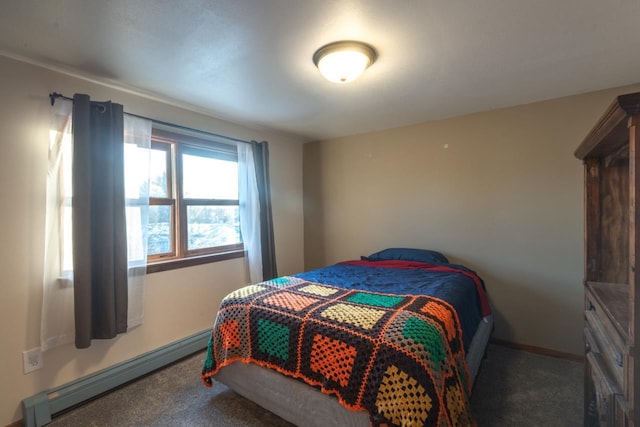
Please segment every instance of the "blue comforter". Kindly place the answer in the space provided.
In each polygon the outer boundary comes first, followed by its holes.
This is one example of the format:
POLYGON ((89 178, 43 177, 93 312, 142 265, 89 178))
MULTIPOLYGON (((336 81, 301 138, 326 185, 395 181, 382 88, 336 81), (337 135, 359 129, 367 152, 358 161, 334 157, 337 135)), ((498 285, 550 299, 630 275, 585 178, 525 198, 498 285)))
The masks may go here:
MULTIPOLYGON (((437 272, 419 269, 407 269, 344 264, 340 263, 318 269, 294 275, 305 280, 338 287, 401 295, 429 295, 446 301, 452 305, 458 314, 463 334, 463 343, 466 352, 482 318, 480 300, 474 281, 470 278, 457 272, 437 272)), ((463 266, 446 264, 460 270, 471 271, 463 266)))

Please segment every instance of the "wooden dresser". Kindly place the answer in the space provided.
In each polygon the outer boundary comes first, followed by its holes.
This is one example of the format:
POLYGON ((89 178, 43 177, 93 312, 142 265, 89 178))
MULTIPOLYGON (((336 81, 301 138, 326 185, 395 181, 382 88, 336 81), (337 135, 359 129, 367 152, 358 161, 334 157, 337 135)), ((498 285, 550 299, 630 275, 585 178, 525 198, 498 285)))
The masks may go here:
POLYGON ((635 343, 640 344, 640 326, 637 322, 640 317, 640 249, 640 92, 617 97, 576 150, 575 155, 584 162, 585 201, 585 330, 585 426, 640 426, 640 352, 635 343))

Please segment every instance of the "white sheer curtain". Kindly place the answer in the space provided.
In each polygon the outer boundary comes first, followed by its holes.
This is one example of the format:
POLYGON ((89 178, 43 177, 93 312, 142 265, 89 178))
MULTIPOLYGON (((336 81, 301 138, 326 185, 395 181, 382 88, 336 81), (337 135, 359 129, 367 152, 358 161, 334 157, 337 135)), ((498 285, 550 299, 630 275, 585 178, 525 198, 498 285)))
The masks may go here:
POLYGON ((260 228, 260 207, 253 152, 250 144, 238 143, 239 200, 240 208, 240 221, 242 237, 245 250, 248 261, 250 282, 257 283, 263 281, 262 254, 260 228))
POLYGON ((42 315, 41 322, 41 346, 43 351, 64 344, 74 342, 74 309, 72 279, 71 238, 71 168, 72 154, 71 121, 73 102, 59 98, 53 106, 50 133, 46 199, 45 248, 42 315))
POLYGON ((149 175, 152 122, 149 120, 125 114, 124 119, 126 213, 127 233, 128 261, 128 330, 140 325, 143 319, 144 286, 146 273, 149 197, 149 175))
MULTIPOLYGON (((46 196, 45 250, 41 328, 41 346, 43 351, 74 341, 74 308, 71 209, 71 189, 73 140, 72 135, 72 101, 57 99, 52 109, 46 196)), ((125 163, 127 239, 129 268, 128 273, 128 329, 141 325, 143 314, 144 279, 146 271, 148 202, 149 183, 148 177, 151 131, 151 121, 124 114, 125 163)))

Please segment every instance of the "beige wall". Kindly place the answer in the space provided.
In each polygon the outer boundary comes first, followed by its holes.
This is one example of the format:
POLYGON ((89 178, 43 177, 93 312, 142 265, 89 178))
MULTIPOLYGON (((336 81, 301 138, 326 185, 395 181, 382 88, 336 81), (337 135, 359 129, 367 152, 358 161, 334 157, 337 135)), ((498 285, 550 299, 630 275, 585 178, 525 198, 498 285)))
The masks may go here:
POLYGON ((96 341, 90 349, 79 351, 70 345, 44 353, 44 369, 26 375, 22 374, 22 351, 38 346, 42 289, 44 209, 50 107, 48 93, 55 91, 71 96, 75 93, 88 93, 95 99, 123 103, 125 111, 238 138, 270 141, 271 173, 275 236, 279 272, 287 275, 303 269, 302 163, 302 143, 297 139, 274 132, 250 129, 27 64, 0 57, 0 92, 3 98, 0 107, 0 223, 2 227, 2 243, 0 247, 0 270, 2 274, 0 293, 0 425, 6 425, 22 417, 20 403, 22 399, 149 351, 211 327, 218 303, 225 294, 247 282, 244 259, 238 259, 149 275, 145 301, 145 324, 129 333, 111 341, 96 341))
POLYGON ((305 268, 312 268, 365 255, 387 247, 413 247, 440 250, 454 262, 464 264, 477 271, 485 281, 495 310, 496 326, 494 337, 518 343, 578 354, 582 353, 582 329, 583 213, 582 166, 572 153, 615 95, 640 90, 640 86, 615 89, 378 132, 307 144, 304 148, 305 236, 305 268))

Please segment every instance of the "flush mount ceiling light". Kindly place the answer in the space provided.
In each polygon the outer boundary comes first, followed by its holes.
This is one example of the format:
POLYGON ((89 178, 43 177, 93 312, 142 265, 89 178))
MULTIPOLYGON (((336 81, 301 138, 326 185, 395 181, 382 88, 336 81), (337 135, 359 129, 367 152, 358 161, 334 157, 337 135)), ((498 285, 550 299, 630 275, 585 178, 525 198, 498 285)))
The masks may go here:
POLYGON ((377 56, 375 50, 370 46, 364 43, 355 41, 340 41, 328 44, 315 51, 313 57, 314 64, 318 67, 321 74, 329 81, 343 84, 354 80, 361 76, 368 67, 375 61, 377 56))

